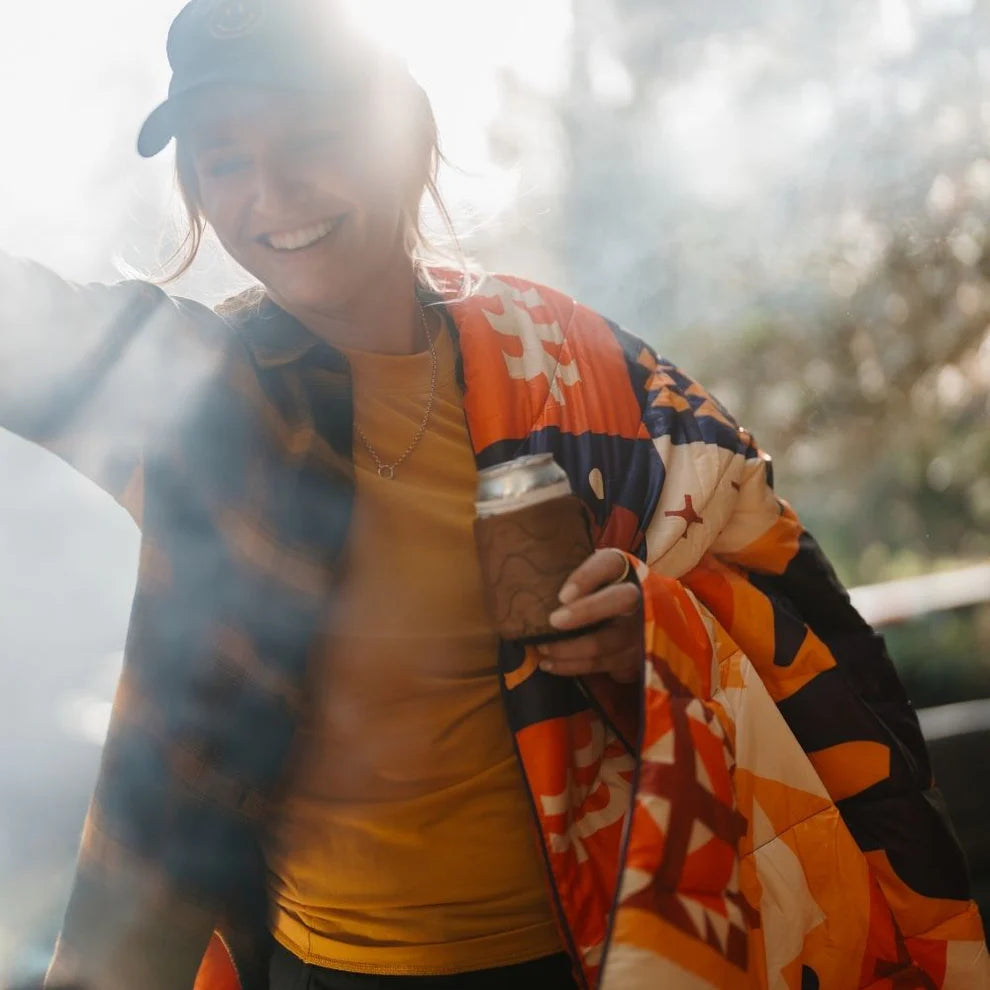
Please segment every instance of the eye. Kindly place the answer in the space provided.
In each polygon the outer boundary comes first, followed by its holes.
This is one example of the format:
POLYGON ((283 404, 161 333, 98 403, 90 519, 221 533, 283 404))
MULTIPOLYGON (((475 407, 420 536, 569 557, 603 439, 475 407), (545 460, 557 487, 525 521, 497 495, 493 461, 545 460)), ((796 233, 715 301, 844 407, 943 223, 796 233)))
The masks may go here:
POLYGON ((206 164, 204 171, 211 178, 221 178, 232 175, 245 170, 250 166, 250 159, 244 154, 230 154, 214 159, 206 164))

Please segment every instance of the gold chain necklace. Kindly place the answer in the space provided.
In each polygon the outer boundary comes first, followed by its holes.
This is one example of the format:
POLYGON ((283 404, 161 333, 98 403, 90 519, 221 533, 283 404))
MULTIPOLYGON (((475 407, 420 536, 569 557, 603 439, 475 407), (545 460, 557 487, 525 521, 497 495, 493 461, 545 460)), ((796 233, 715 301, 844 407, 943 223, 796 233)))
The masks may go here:
POLYGON ((428 343, 431 359, 431 379, 429 396, 422 420, 411 442, 398 458, 391 464, 384 463, 360 426, 355 424, 356 431, 376 466, 379 477, 385 480, 394 480, 397 467, 409 456, 422 439, 425 433, 435 397, 438 375, 438 358, 434 341, 428 327, 422 305, 417 301, 420 322, 428 343))

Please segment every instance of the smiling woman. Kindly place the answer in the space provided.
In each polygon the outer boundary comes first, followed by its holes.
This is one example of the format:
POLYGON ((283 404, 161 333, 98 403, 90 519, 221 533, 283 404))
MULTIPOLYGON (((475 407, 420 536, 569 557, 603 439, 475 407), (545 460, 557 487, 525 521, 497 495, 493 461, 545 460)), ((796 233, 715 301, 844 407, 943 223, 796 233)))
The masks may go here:
MULTIPOLYGON (((463 271, 468 267, 447 202, 454 202, 457 213, 492 219, 509 205, 514 180, 510 171, 499 171, 491 160, 487 128, 500 106, 495 77, 504 69, 520 74, 534 90, 550 94, 561 89, 566 73, 566 42, 570 25, 569 0, 547 0, 536 8, 524 0, 507 0, 486 28, 487 44, 478 48, 463 45, 463 6, 453 0, 437 0, 415 5, 399 0, 344 0, 331 16, 328 8, 315 32, 340 33, 342 23, 359 51, 384 53, 391 69, 370 109, 392 117, 383 134, 414 130, 413 147, 428 148, 426 189, 430 200, 427 210, 438 233, 427 232, 419 205, 404 220, 414 251, 425 263, 420 272, 429 283, 429 265, 452 266, 463 271), (445 169, 447 158, 441 151, 434 108, 456 169, 445 169), (404 112, 412 104, 412 118, 404 112), (424 87, 431 97, 424 101, 424 87), (411 74, 400 68, 408 64, 411 74)), ((190 268, 199 252, 205 226, 198 198, 196 179, 185 141, 176 146, 179 187, 188 220, 187 236, 175 253, 166 282, 171 284, 190 268)), ((371 79, 361 82, 367 99, 371 79)), ((323 102, 328 114, 341 111, 323 102)))
MULTIPOLYGON (((346 289, 360 289, 394 263, 412 256, 421 282, 432 286, 431 263, 450 262, 464 270, 456 251, 446 255, 429 242, 422 229, 420 203, 425 189, 446 226, 451 245, 457 237, 436 183, 441 156, 436 125, 427 96, 397 61, 357 36, 334 39, 339 57, 325 80, 316 65, 267 75, 255 66, 237 67, 238 85, 205 83, 194 74, 149 119, 142 134, 143 153, 152 154, 174 132, 179 186, 190 224, 183 255, 170 280, 182 274, 195 260, 207 219, 228 254, 268 287, 269 294, 291 312, 313 312, 346 289)), ((216 73, 212 64, 206 65, 207 79, 216 73)))
POLYGON ((116 496, 142 528, 142 552, 125 658, 73 887, 49 978, 101 990, 273 990, 414 987, 435 990, 619 990, 878 985, 975 986, 988 962, 962 859, 933 787, 923 741, 883 645, 855 611, 813 538, 773 490, 769 458, 706 390, 631 334, 563 294, 518 276, 478 276, 430 264, 419 225, 421 200, 436 194, 437 140, 430 100, 403 65, 352 30, 330 0, 191 0, 169 31, 170 95, 145 121, 138 150, 152 157, 174 140, 194 237, 207 225, 259 285, 214 310, 145 282, 75 287, 39 265, 0 258, 0 423, 53 450, 116 496), (478 562, 478 471, 533 454, 554 471, 553 503, 521 491, 532 514, 506 516, 491 583, 478 562), (553 573, 539 638, 499 626, 490 607, 499 590, 532 599, 532 572, 553 573))
POLYGON ((436 129, 424 97, 410 107, 415 92, 410 81, 401 89, 394 74, 368 75, 359 88, 348 90, 344 100, 261 88, 213 86, 198 94, 187 112, 177 139, 178 174, 193 230, 207 218, 225 250, 269 289, 270 296, 286 309, 297 314, 344 302, 343 294, 363 289, 399 260, 422 249, 418 206, 424 187, 435 191, 436 129))

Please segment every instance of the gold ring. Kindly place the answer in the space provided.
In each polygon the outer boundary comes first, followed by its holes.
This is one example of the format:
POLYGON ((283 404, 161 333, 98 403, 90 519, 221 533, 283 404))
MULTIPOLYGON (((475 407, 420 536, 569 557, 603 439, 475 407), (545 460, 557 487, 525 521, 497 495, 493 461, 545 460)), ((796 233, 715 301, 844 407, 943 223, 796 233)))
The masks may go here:
POLYGON ((621 557, 624 567, 620 576, 609 582, 610 585, 615 585, 623 583, 628 579, 631 569, 629 560, 625 553, 614 547, 608 547, 607 549, 617 554, 621 557))

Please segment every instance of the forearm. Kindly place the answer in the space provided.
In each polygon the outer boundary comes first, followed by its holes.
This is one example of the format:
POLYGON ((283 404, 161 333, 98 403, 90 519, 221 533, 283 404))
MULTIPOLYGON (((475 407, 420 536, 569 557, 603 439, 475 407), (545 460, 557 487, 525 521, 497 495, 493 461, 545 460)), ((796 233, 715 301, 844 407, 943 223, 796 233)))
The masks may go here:
POLYGON ((141 282, 83 286, 69 283, 41 265, 0 254, 0 426, 47 447, 124 503, 136 483, 148 442, 159 442, 183 405, 210 373, 222 345, 221 321, 202 306, 172 299, 155 286, 141 282))
POLYGON ((134 282, 116 286, 72 284, 36 262, 0 254, 0 424, 36 442, 47 443, 63 429, 67 420, 84 405, 165 297, 155 287, 134 282))

